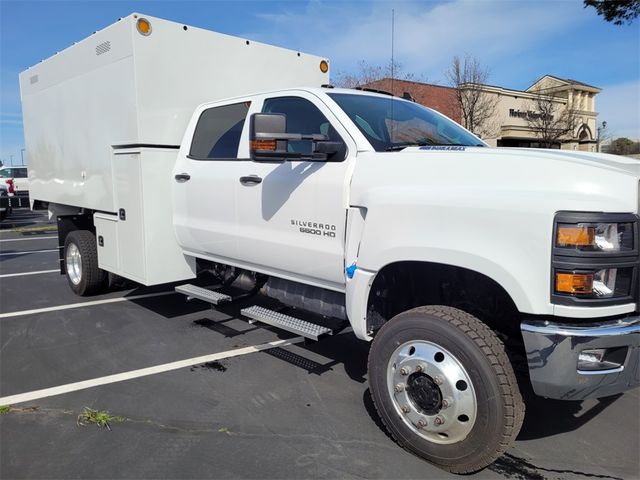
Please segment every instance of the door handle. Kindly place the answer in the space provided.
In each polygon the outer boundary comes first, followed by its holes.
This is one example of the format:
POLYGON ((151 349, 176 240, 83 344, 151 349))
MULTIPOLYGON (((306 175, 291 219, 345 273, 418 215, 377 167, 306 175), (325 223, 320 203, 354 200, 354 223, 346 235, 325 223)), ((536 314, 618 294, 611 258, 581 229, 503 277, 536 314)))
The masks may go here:
POLYGON ((248 186, 252 186, 260 184, 262 182, 262 178, 256 175, 250 175, 248 176, 244 176, 240 177, 240 183, 243 185, 248 186))
POLYGON ((180 174, 176 174, 175 177, 174 177, 177 182, 182 183, 183 183, 189 180, 190 179, 190 175, 186 173, 182 173, 180 174))

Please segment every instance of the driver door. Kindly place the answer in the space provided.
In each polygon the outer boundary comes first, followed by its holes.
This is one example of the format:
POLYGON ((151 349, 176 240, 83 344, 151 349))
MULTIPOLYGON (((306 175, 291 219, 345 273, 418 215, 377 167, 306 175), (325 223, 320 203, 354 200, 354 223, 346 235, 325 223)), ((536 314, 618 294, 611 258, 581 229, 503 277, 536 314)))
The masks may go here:
MULTIPOLYGON (((355 144, 347 132, 318 97, 306 92, 296 92, 288 95, 264 96, 262 102, 254 102, 251 112, 281 113, 287 115, 287 132, 307 134, 320 133, 328 135, 330 140, 344 142, 341 151, 324 162, 300 161, 285 161, 273 163, 257 162, 244 162, 242 177, 252 177, 256 181, 245 183, 241 181, 236 184, 237 230, 239 257, 256 270, 343 292, 345 283, 344 264, 345 227, 348 202, 347 195, 352 162, 356 152, 355 144)), ((309 154, 311 141, 289 142, 289 149, 309 154)), ((245 131, 240 148, 240 156, 249 156, 249 133, 245 131)))

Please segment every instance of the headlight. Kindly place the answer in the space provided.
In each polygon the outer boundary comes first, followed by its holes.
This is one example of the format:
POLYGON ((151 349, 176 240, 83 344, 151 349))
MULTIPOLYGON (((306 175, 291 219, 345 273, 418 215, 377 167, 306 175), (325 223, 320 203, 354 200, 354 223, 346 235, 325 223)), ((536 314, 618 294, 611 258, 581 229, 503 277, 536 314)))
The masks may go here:
POLYGON ((552 279, 551 300, 555 304, 574 305, 608 305, 630 303, 638 300, 639 268, 638 235, 638 217, 634 214, 583 213, 567 212, 560 212, 556 215, 553 236, 552 279))
POLYGON ((555 246, 559 248, 583 251, 618 253, 634 251, 634 224, 630 222, 625 223, 582 223, 572 224, 564 223, 558 224, 556 232, 556 241, 555 246))

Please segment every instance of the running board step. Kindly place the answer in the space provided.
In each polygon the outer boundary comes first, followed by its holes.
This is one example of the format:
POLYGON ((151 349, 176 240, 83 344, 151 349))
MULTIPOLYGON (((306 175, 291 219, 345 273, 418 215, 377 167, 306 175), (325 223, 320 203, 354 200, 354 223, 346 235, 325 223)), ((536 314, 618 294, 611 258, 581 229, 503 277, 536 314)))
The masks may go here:
POLYGON ((193 299, 197 299, 216 305, 229 302, 233 300, 233 297, 222 293, 210 290, 190 284, 186 284, 175 287, 175 292, 187 295, 187 300, 193 299))
POLYGON ((252 306, 241 310, 241 314, 253 320, 261 322, 302 336, 317 341, 320 336, 325 335, 330 335, 333 333, 331 329, 271 310, 257 306, 252 306))

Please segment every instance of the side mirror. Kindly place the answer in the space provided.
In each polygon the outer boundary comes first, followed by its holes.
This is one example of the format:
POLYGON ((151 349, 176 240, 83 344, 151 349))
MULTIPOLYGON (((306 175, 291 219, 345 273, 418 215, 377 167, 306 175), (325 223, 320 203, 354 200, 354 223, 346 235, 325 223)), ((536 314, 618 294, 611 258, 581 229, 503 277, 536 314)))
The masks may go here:
POLYGON ((306 134, 286 133, 286 115, 274 113, 256 113, 251 115, 250 122, 250 157, 252 161, 262 161, 271 162, 299 160, 304 161, 326 161, 330 155, 339 151, 341 144, 337 142, 330 142, 328 135, 318 134, 306 134), (289 141, 304 141, 312 142, 311 154, 288 151, 289 141))
POLYGON ((251 115, 250 124, 250 157, 252 161, 282 161, 292 158, 292 152, 288 152, 288 140, 286 132, 286 115, 282 114, 262 113, 256 113, 251 115))

